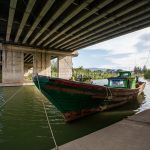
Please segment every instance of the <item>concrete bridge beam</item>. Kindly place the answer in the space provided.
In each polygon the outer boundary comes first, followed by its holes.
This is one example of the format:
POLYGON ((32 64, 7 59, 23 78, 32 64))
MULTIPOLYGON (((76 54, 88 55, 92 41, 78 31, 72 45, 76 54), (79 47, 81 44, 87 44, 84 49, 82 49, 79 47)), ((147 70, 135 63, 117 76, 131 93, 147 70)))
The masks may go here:
MULTIPOLYGON (((5 86, 5 84, 14 85, 22 85, 26 80, 24 79, 27 74, 28 76, 28 69, 33 67, 33 75, 37 74, 42 75, 51 76, 51 56, 54 56, 58 58, 58 76, 59 78, 70 79, 72 76, 72 57, 77 56, 77 52, 70 52, 52 51, 48 51, 41 49, 35 49, 31 47, 27 47, 11 45, 4 44, 0 43, 0 50, 2 50, 2 82, 5 86)), ((30 71, 32 70, 31 68, 30 71)))

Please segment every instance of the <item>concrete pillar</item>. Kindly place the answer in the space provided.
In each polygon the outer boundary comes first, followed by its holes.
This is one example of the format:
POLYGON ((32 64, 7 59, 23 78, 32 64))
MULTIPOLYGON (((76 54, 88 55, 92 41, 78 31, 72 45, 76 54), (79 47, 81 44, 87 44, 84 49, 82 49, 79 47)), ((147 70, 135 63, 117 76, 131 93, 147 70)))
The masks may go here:
POLYGON ((34 54, 33 61, 33 73, 34 75, 38 73, 39 75, 43 75, 50 76, 51 74, 51 66, 50 62, 51 58, 51 55, 47 53, 42 53, 38 52, 34 54))
POLYGON ((22 84, 23 82, 24 66, 24 57, 23 52, 19 51, 15 52, 17 51, 5 50, 3 50, 2 65, 2 83, 12 84, 17 83, 22 84))
POLYGON ((57 64, 58 68, 58 77, 60 78, 67 79, 71 79, 72 75, 72 56, 64 56, 66 57, 62 56, 59 56, 58 59, 58 66, 57 64))

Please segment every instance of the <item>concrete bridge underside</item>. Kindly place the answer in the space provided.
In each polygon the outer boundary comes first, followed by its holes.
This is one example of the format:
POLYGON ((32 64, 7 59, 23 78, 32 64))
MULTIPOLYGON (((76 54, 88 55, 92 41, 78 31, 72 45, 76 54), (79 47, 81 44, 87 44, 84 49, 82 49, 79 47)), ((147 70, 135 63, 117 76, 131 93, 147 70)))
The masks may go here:
POLYGON ((106 40, 125 34, 144 28, 150 26, 150 0, 0 0, 0 42, 21 45, 37 47, 46 49, 66 51, 71 51, 85 47, 106 40))
POLYGON ((150 0, 0 0, 0 40, 1 60, 0 65, 2 72, 2 83, 18 82, 22 83, 24 71, 28 65, 33 64, 33 73, 38 73, 46 75, 50 74, 50 59, 54 57, 58 57, 58 71, 59 69, 58 77, 69 79, 71 77, 72 71, 68 68, 72 68, 72 58, 75 54, 73 53, 77 50, 100 42, 119 36, 150 26, 150 0), (65 67, 66 60, 69 67, 65 67))

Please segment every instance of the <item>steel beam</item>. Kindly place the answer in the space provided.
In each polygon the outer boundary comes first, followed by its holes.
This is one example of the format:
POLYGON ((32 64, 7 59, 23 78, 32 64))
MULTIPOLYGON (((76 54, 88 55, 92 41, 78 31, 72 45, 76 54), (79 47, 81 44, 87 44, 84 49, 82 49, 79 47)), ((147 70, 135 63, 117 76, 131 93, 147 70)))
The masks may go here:
POLYGON ((43 45, 47 46, 48 45, 56 39, 62 35, 66 32, 69 31, 69 30, 77 25, 92 15, 102 8, 104 7, 113 1, 114 0, 106 0, 108 1, 104 0, 100 0, 102 1, 96 6, 98 7, 96 7, 84 15, 76 21, 68 26, 68 27, 61 32, 56 35, 55 37, 51 38, 52 39, 43 45))
POLYGON ((40 22, 49 10, 55 1, 56 0, 48 0, 46 4, 45 5, 36 19, 28 32, 23 40, 23 44, 25 44, 26 43, 28 39, 31 35, 40 22))
POLYGON ((61 15, 71 4, 74 0, 70 0, 68 1, 64 1, 66 2, 62 4, 62 5, 56 12, 52 17, 53 18, 50 18, 48 22, 44 25, 44 28, 43 26, 39 33, 37 33, 37 34, 32 40, 30 43, 30 45, 34 43, 44 32, 44 30, 45 32, 47 28, 61 15))
POLYGON ((33 7, 36 1, 37 0, 29 0, 28 4, 25 11, 21 22, 16 36, 15 38, 15 42, 17 43, 20 36, 22 32, 22 30, 23 30, 26 23, 28 19, 28 17, 29 17, 33 7))
MULTIPOLYGON (((40 40, 41 41, 36 44, 39 45, 40 45, 47 39, 55 32, 60 28, 66 23, 79 13, 81 11, 86 8, 89 4, 90 3, 94 0, 85 0, 81 5, 77 6, 77 8, 71 13, 69 13, 67 17, 58 24, 51 30, 50 31, 44 38, 40 40)), ((45 43, 44 46, 46 46, 45 43)))
POLYGON ((8 42, 10 38, 11 31, 14 18, 15 11, 17 3, 17 0, 10 0, 10 3, 9 14, 7 27, 6 38, 7 43, 8 42))

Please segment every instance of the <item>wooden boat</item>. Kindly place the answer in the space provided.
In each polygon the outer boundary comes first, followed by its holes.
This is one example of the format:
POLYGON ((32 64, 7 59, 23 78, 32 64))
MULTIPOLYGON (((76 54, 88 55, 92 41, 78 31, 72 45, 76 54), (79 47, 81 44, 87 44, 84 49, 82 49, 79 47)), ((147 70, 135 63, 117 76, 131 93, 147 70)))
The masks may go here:
POLYGON ((131 77, 131 73, 129 72, 121 72, 119 76, 114 78, 108 78, 108 85, 106 86, 102 86, 71 81, 63 79, 57 78, 53 78, 45 76, 40 76, 38 75, 33 78, 33 80, 35 84, 54 106, 60 111, 61 111, 66 121, 71 121, 88 115, 94 113, 102 111, 123 105, 131 100, 136 99, 138 95, 142 92, 145 86, 145 82, 141 82, 137 81, 136 83, 136 77, 131 77))

